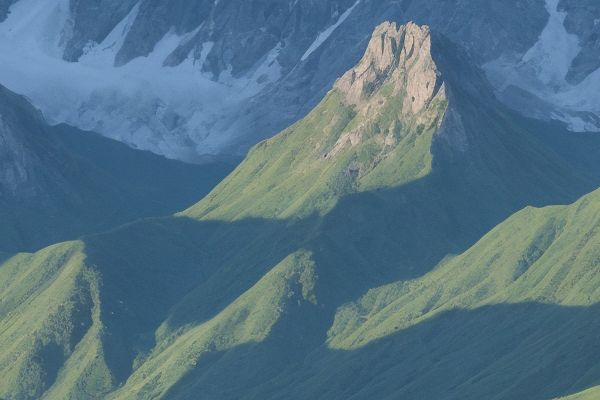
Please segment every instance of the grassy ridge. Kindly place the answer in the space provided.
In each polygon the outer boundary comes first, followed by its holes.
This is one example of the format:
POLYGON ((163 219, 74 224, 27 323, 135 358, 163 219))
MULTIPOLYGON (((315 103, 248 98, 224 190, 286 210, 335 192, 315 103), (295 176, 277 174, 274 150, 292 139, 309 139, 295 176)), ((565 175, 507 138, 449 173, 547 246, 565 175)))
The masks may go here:
POLYGON ((415 325, 422 321, 454 309, 472 309, 490 305, 533 302, 569 306, 591 306, 600 300, 600 276, 598 272, 600 256, 598 237, 600 233, 600 190, 569 206, 557 206, 540 209, 528 208, 518 213, 493 230, 465 253, 445 261, 433 271, 419 279, 397 283, 371 290, 357 302, 343 307, 338 314, 330 332, 329 344, 335 348, 350 349, 415 325))
POLYGON ((562 397, 558 400, 593 400, 599 397, 600 397, 600 388, 596 386, 596 387, 591 388, 586 390, 569 396, 563 397, 562 397))
POLYGON ((182 214, 193 218, 231 220, 256 217, 265 218, 304 218, 315 212, 323 216, 334 207, 338 199, 353 192, 369 191, 378 188, 398 186, 427 175, 431 169, 431 145, 433 134, 438 128, 445 111, 446 99, 442 97, 436 99, 422 115, 414 116, 414 121, 420 117, 428 122, 418 124, 408 120, 399 121, 398 108, 403 101, 404 93, 387 93, 384 86, 380 100, 385 105, 371 114, 368 118, 353 111, 353 107, 344 102, 342 94, 337 90, 331 91, 315 110, 300 122, 287 129, 275 138, 262 142, 253 148, 241 167, 235 170, 218 188, 203 200, 182 214), (328 153, 338 143, 344 143, 344 138, 352 134, 359 137, 356 145, 344 144, 340 152, 333 155, 328 153), (392 136, 392 144, 385 144, 386 137, 392 136))

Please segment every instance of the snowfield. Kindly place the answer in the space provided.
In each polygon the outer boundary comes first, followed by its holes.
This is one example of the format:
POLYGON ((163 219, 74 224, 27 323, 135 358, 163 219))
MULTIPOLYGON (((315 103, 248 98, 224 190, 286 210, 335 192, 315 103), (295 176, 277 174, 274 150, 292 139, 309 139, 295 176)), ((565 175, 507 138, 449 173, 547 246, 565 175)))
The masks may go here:
POLYGON ((149 57, 140 57, 121 67, 114 67, 114 59, 137 13, 138 6, 112 31, 102 43, 90 43, 79 62, 73 63, 62 60, 62 44, 68 34, 69 21, 68 0, 22 0, 13 6, 7 20, 0 24, 0 83, 18 93, 26 95, 51 123, 67 123, 83 129, 96 131, 140 149, 150 150, 172 158, 193 159, 199 155, 218 154, 236 132, 233 117, 243 102, 280 77, 280 69, 276 60, 278 48, 274 48, 247 76, 235 79, 229 73, 222 73, 218 80, 201 70, 202 60, 210 50, 211 43, 205 43, 200 61, 190 58, 176 67, 163 66, 163 62, 179 44, 189 39, 195 32, 180 36, 170 32, 157 44, 149 57))

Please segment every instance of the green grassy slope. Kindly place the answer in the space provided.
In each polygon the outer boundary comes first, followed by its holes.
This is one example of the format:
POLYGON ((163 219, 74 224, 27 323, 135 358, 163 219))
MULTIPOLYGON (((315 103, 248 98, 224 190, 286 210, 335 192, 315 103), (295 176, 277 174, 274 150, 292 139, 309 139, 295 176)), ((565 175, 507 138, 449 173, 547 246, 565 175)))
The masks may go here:
MULTIPOLYGON (((188 206, 208 192, 231 170, 233 162, 213 162, 203 165, 190 165, 158 156, 148 152, 135 150, 115 141, 90 132, 85 132, 63 125, 49 127, 28 101, 0 87, 0 116, 3 122, 2 129, 9 130, 9 142, 16 142, 16 148, 0 155, 0 168, 11 168, 11 164, 23 162, 17 173, 24 176, 23 182, 18 182, 15 194, 5 188, 8 182, 0 181, 0 251, 10 253, 35 250, 55 242, 78 238, 82 235, 105 230, 142 217, 167 215, 188 206)), ((11 180, 11 173, 1 178, 11 180)))
MULTIPOLYGON (((598 329, 600 312, 600 190, 569 206, 556 206, 539 209, 527 208, 501 224, 465 252, 442 262, 434 270, 420 278, 398 282, 370 290, 356 301, 344 304, 337 311, 323 344, 312 351, 306 360, 299 360, 250 389, 238 386, 237 398, 283 398, 364 399, 381 398, 482 399, 549 399, 580 391, 596 383, 600 376, 598 329)), ((213 375, 212 371, 197 369, 195 378, 181 381, 167 398, 191 398, 208 386, 206 379, 213 375)), ((237 356, 256 357, 268 349, 238 349, 237 356)), ((594 390, 580 394, 594 398, 594 390)), ((206 398, 220 398, 215 392, 206 398)))
POLYGON ((558 206, 541 209, 526 208, 492 231, 465 253, 445 261, 433 271, 421 278, 370 290, 358 303, 349 305, 338 314, 339 323, 334 323, 330 343, 334 348, 352 348, 391 334, 396 329, 405 329, 423 320, 453 309, 470 309, 493 304, 534 302, 572 306, 592 306, 600 295, 600 275, 598 271, 600 259, 600 247, 596 237, 600 232, 600 191, 587 196, 570 207, 558 206))
POLYGON ((304 119, 272 139, 263 142, 254 147, 245 161, 243 168, 239 168, 208 197, 182 214, 193 218, 233 220, 252 217, 285 219, 306 217, 313 213, 324 214, 332 209, 339 198, 350 193, 367 191, 378 188, 398 186, 425 176, 431 171, 431 144, 433 135, 441 123, 447 102, 443 96, 436 97, 422 114, 411 119, 422 118, 421 124, 405 119, 400 122, 399 112, 405 93, 393 93, 390 85, 382 88, 377 100, 386 103, 379 109, 370 111, 369 115, 355 112, 352 106, 345 102, 339 90, 334 90, 304 119), (361 137, 356 145, 345 144, 340 152, 334 155, 327 153, 344 142, 344 138, 353 134, 361 137))
POLYGON ((599 398, 600 398, 600 387, 596 386, 596 387, 591 388, 575 394, 559 398, 561 399, 559 400, 593 400, 599 398))
POLYGON ((547 399, 568 395, 592 386, 600 377, 597 359, 597 257, 598 193, 593 194, 572 205, 539 209, 528 208, 491 230, 511 215, 529 205, 567 204, 598 187, 600 182, 599 139, 554 132, 550 141, 537 126, 506 111, 493 99, 483 77, 449 44, 421 29, 408 32, 386 26, 374 36, 374 49, 359 66, 371 71, 357 102, 342 79, 311 114, 276 137, 256 146, 243 163, 202 201, 174 217, 148 219, 31 254, 19 254, 0 265, 0 323, 0 371, 9 378, 0 380, 0 397, 24 399, 110 398, 115 399, 292 399, 453 398, 547 399), (427 100, 418 110, 413 106, 424 92, 427 100))

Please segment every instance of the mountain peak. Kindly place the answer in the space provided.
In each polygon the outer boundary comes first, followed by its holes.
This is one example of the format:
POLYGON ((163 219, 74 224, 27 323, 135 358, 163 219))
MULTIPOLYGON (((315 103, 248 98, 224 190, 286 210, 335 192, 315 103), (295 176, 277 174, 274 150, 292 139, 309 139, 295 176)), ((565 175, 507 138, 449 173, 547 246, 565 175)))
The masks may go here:
POLYGON ((413 113, 417 113, 425 107, 438 93, 443 84, 440 79, 441 75, 433 59, 431 51, 431 38, 429 26, 420 26, 411 22, 404 25, 398 25, 393 22, 384 22, 375 29, 363 57, 358 64, 339 79, 335 87, 345 94, 347 103, 358 105, 364 104, 375 97, 378 90, 386 83, 391 83, 395 93, 404 94, 403 111, 413 113))
MULTIPOLYGON (((237 218, 241 215, 264 218, 273 218, 305 216, 315 212, 326 213, 336 204, 337 200, 350 193, 397 187, 428 175, 432 167, 432 145, 436 134, 444 125, 449 103, 442 76, 432 56, 432 44, 429 27, 413 24, 399 25, 387 21, 376 28, 362 58, 357 65, 344 74, 316 108, 304 118, 277 136, 259 144, 253 149, 238 171, 251 171, 254 164, 261 172, 261 179, 254 179, 255 185, 274 199, 272 203, 261 196, 261 203, 245 204, 242 215, 238 207, 214 207, 212 203, 230 195, 239 197, 235 191, 251 176, 233 174, 223 185, 218 197, 207 198, 184 213, 195 218, 208 216, 221 219, 237 218), (299 187, 308 188, 303 195, 291 196, 299 187), (284 164, 288 168, 283 175, 281 168, 284 164)), ((446 137, 459 137, 462 149, 466 146, 459 115, 456 110, 455 123, 443 130, 446 137)))

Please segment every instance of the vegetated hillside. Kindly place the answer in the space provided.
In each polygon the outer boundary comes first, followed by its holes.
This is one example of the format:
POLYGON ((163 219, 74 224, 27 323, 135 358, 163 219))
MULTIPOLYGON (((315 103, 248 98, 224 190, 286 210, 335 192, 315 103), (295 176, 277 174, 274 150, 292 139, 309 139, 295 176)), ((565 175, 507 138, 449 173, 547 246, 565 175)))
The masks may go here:
POLYGON ((462 51, 422 26, 385 24, 377 28, 362 61, 340 79, 321 104, 304 119, 272 139, 257 145, 244 162, 202 201, 175 217, 148 219, 107 232, 10 258, 0 266, 0 396, 12 398, 194 399, 346 398, 520 398, 545 399, 569 395, 593 385, 600 376, 597 354, 597 260, 598 192, 574 204, 537 210, 530 207, 492 229, 525 206, 568 203, 598 187, 600 180, 600 138, 565 134, 559 127, 523 120, 499 106, 481 73, 471 65, 462 51))
POLYGON ((38 249, 49 244, 78 237, 83 234, 105 230, 144 216, 167 215, 190 204, 208 192, 231 169, 230 162, 211 162, 204 165, 190 165, 168 159, 146 152, 132 149, 122 144, 90 132, 83 132, 65 125, 49 126, 27 100, 0 87, 0 241, 0 251, 12 252, 38 249))
POLYGON ((599 397, 600 395, 600 389, 599 385, 594 387, 575 394, 568 396, 562 397, 558 400, 593 400, 599 397))

